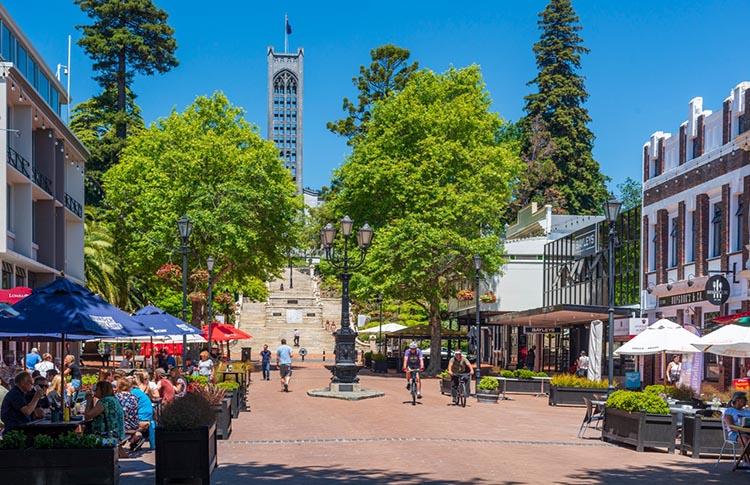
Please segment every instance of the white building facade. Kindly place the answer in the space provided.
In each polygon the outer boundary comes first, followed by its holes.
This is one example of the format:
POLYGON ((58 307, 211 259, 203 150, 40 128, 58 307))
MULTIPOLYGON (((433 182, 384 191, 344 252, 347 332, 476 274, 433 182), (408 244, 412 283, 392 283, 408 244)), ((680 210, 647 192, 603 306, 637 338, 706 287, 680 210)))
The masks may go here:
MULTIPOLYGON (((650 319, 663 317, 706 330, 715 317, 748 310, 748 282, 745 270, 748 260, 748 214, 750 210, 750 113, 747 108, 750 97, 750 82, 741 82, 733 88, 718 111, 704 110, 702 98, 696 97, 689 102, 687 118, 674 133, 656 131, 643 146, 642 275, 642 307, 650 319), (706 282, 709 276, 724 274, 731 287, 729 299, 723 306, 711 305, 706 298, 706 282)), ((707 367, 707 379, 713 371, 707 367)))
POLYGON ((35 287, 48 283, 62 272, 79 281, 84 281, 83 241, 84 237, 84 176, 87 151, 60 117, 61 106, 68 103, 65 91, 29 40, 12 19, 5 8, 0 6, 0 132, 0 157, 5 158, 0 183, 0 199, 5 206, 0 212, 0 256, 2 289, 22 286, 35 287))

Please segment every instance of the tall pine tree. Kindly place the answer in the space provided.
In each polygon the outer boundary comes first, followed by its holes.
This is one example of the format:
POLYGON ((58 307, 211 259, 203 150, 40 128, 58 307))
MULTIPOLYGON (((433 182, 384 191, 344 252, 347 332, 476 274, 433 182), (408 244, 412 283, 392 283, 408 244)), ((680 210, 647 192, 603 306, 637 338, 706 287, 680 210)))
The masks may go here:
POLYGON ((584 104, 588 97, 583 78, 579 73, 581 66, 581 55, 589 52, 579 34, 581 27, 570 0, 551 0, 541 13, 538 24, 542 32, 539 40, 533 48, 539 73, 528 85, 536 85, 538 92, 526 96, 525 115, 520 121, 523 132, 522 154, 529 168, 516 188, 515 209, 532 202, 549 203, 572 214, 593 214, 602 212, 601 205, 607 198, 606 179, 592 153, 594 135, 587 126, 591 119, 584 104))

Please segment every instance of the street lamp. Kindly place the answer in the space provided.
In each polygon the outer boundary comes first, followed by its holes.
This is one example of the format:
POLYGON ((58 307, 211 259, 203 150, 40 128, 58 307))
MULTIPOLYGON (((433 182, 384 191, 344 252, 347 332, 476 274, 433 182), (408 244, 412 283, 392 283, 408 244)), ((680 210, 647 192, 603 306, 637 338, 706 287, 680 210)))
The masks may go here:
POLYGON ((362 266, 367 252, 372 242, 373 232, 372 228, 366 223, 359 229, 356 236, 358 251, 357 255, 350 255, 350 238, 352 234, 354 222, 346 215, 340 222, 343 239, 343 245, 340 249, 333 246, 336 235, 336 228, 329 222, 321 231, 321 243, 325 252, 326 258, 333 267, 339 271, 342 284, 341 327, 334 333, 335 341, 335 362, 332 383, 354 384, 359 381, 357 374, 359 369, 355 362, 355 340, 358 333, 351 328, 349 310, 350 303, 349 294, 349 283, 352 271, 362 266))
POLYGON ((208 279, 207 298, 207 312, 208 348, 209 355, 211 354, 212 346, 211 348, 212 338, 212 328, 213 318, 212 311, 213 289, 213 271, 215 262, 213 257, 209 256, 207 259, 208 279))
POLYGON ((616 222, 620 212, 622 203, 614 198, 604 203, 604 214, 608 223, 608 390, 610 394, 614 389, 614 359, 613 355, 614 339, 614 315, 615 293, 615 239, 616 235, 615 230, 616 222))
POLYGON ((383 343, 382 336, 382 327, 383 319, 382 306, 383 300, 382 293, 379 293, 376 298, 376 303, 378 304, 379 312, 379 334, 378 338, 379 342, 379 353, 383 354, 383 350, 382 347, 383 343))
MULTIPOLYGON (((187 287, 188 265, 188 256, 189 248, 188 246, 189 238, 192 232, 192 221, 184 214, 177 222, 179 234, 181 240, 180 251, 182 255, 182 291, 183 295, 182 304, 182 320, 187 323, 187 287)), ((185 366, 187 354, 187 335, 183 335, 182 350, 182 365, 185 366)))
POLYGON ((480 308, 480 299, 479 295, 480 287, 480 274, 482 263, 482 257, 478 254, 474 254, 473 259, 475 274, 475 317, 476 333, 475 337, 476 387, 476 393, 478 394, 481 375, 481 351, 480 347, 481 331, 480 308))

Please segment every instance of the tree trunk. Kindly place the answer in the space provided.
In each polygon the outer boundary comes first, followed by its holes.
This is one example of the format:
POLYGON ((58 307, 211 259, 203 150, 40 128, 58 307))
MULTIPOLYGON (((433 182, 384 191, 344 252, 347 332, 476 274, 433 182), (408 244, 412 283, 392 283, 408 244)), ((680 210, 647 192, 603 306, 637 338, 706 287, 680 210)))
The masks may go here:
POLYGON ((429 312, 428 316, 430 324, 431 332, 430 357, 430 363, 426 371, 426 375, 437 375, 441 370, 441 346, 442 322, 440 314, 440 308, 439 303, 432 302, 429 307, 429 312))
POLYGON ((117 85, 117 108, 118 112, 117 127, 116 131, 118 138, 125 139, 127 135, 126 114, 126 67, 125 52, 121 51, 118 56, 117 85))

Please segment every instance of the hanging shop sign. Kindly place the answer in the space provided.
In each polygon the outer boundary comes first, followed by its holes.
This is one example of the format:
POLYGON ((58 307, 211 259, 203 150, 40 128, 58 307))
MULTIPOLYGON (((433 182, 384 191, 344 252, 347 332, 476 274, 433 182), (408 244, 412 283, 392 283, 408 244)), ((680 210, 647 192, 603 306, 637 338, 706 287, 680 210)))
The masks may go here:
POLYGON ((705 289, 700 291, 664 296, 659 298, 659 307, 664 307, 678 305, 698 303, 706 300, 706 293, 705 289))
POLYGON ((710 277, 706 283, 705 291, 706 295, 706 300, 711 304, 719 306, 727 302, 730 296, 731 288, 727 279, 722 275, 715 275, 710 277))
POLYGON ((527 326, 523 328, 525 334, 547 334, 556 333, 554 334, 561 333, 562 328, 558 327, 554 328, 544 327, 533 327, 527 326))

